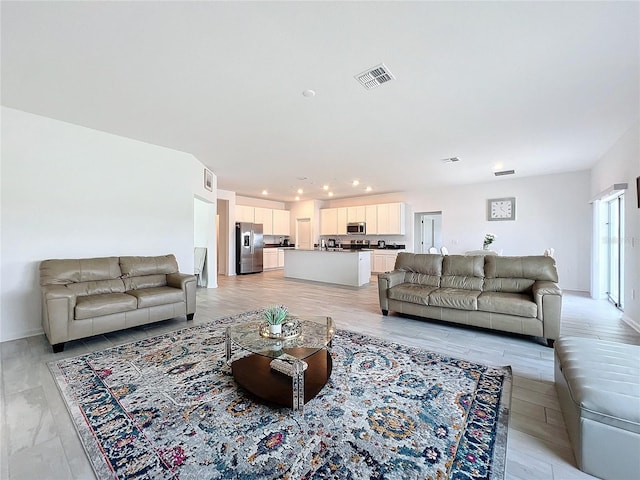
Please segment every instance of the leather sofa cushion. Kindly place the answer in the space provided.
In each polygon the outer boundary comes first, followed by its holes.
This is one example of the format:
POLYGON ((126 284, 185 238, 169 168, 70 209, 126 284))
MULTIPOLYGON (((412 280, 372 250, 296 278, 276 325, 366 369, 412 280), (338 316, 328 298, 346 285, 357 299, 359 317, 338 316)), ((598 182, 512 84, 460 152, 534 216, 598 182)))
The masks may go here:
POLYGON ((80 320, 117 313, 135 310, 138 302, 136 298, 130 295, 123 293, 110 293, 108 294, 103 294, 83 296, 77 298, 75 310, 75 320, 80 320))
POLYGON ((463 310, 478 310, 477 298, 482 293, 479 291, 449 288, 439 288, 431 293, 429 296, 429 305, 433 306, 458 309, 463 310))
POLYGON ((146 288, 166 286, 167 284, 166 275, 147 275, 143 276, 124 278, 123 281, 126 291, 141 289, 146 288))
POLYGON ((125 286, 122 280, 118 278, 118 279, 83 282, 67 284, 67 288, 77 296, 82 296, 115 293, 125 293, 125 286))
POLYGON ((554 257, 540 256, 512 257, 492 256, 485 256, 485 264, 484 269, 486 278, 511 278, 539 280, 558 282, 558 277, 554 257))
POLYGON ((444 256, 443 262, 442 275, 447 276, 456 276, 477 277, 484 278, 484 258, 480 256, 452 255, 444 256))
POLYGON ((175 273, 179 271, 177 261, 174 255, 170 254, 169 255, 145 257, 137 256, 120 257, 120 267, 122 271, 122 277, 128 277, 175 273))
POLYGON ((439 286, 442 273, 442 262, 443 256, 435 254, 417 254, 402 252, 397 255, 395 270, 405 271, 405 282, 409 283, 413 283, 430 286, 439 286))
POLYGON ((64 284, 93 281, 115 279, 120 277, 122 273, 120 267, 118 257, 104 257, 102 258, 74 259, 55 259, 45 260, 40 263, 40 285, 64 284))
POLYGON ((581 416, 618 428, 622 428, 631 432, 640 433, 640 365, 640 346, 588 338, 572 337, 561 337, 555 343, 555 350, 573 402, 581 411, 581 416))
POLYGON ((393 287, 388 290, 388 298, 390 299, 424 305, 428 305, 429 294, 437 289, 437 287, 408 283, 404 283, 393 287))
POLYGON ((482 290, 483 288, 484 279, 476 277, 469 276, 451 275, 444 275, 441 279, 441 288, 449 288, 469 290, 482 290))
POLYGON ((531 288, 535 282, 535 280, 523 278, 487 278, 484 282, 483 290, 489 292, 497 292, 518 293, 531 292, 531 288))
POLYGON ((182 290, 170 287, 154 287, 152 288, 144 288, 144 289, 128 291, 128 294, 137 298, 137 307, 142 308, 181 302, 184 302, 184 294, 182 290))
POLYGON ((478 310, 482 311, 534 318, 537 316, 537 305, 532 299, 531 295, 515 293, 497 292, 483 292, 478 298, 478 310))

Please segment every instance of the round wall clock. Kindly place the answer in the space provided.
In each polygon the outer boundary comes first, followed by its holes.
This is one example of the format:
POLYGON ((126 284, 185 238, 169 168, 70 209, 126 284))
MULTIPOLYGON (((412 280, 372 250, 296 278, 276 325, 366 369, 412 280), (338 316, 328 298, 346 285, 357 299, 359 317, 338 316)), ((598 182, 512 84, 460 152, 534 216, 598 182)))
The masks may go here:
POLYGON ((487 219, 491 221, 515 220, 515 197, 508 197, 506 198, 489 199, 487 202, 487 219))

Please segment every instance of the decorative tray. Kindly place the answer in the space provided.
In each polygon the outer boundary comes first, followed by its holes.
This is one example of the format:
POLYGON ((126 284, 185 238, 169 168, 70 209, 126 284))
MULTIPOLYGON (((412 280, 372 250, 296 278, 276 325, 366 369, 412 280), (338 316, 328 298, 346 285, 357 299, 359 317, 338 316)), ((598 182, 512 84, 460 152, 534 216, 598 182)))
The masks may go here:
POLYGON ((269 328, 269 324, 266 322, 260 325, 260 334, 262 337, 281 340, 294 338, 300 335, 302 331, 302 327, 301 322, 297 319, 290 319, 282 324, 282 329, 281 333, 271 333, 269 328))

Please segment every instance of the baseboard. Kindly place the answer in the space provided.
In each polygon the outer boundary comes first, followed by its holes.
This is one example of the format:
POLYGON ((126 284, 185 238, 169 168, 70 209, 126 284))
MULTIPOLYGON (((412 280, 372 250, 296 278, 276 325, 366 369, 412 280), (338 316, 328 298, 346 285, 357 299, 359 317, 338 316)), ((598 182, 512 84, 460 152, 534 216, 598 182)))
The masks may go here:
POLYGON ((629 325, 632 328, 639 333, 640 333, 640 322, 631 318, 627 315, 623 315, 622 317, 622 321, 629 325))
POLYGON ((43 334, 44 332, 42 328, 28 330, 20 332, 15 332, 7 337, 3 337, 0 339, 0 343, 31 337, 43 334))

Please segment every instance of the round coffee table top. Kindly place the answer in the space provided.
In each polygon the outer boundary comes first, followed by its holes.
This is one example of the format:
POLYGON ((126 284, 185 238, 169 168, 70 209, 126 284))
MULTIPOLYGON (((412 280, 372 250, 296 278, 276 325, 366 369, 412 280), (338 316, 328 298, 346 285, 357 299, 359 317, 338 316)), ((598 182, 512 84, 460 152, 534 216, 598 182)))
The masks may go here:
POLYGON ((234 325, 227 327, 227 338, 236 346, 257 355, 272 358, 281 357, 285 351, 290 355, 294 352, 294 356, 301 360, 310 356, 327 347, 332 341, 335 331, 335 325, 331 317, 323 316, 292 316, 292 320, 298 320, 301 325, 301 334, 292 338, 271 338, 261 335, 260 331, 265 322, 261 319, 261 315, 257 315, 256 320, 234 325))

